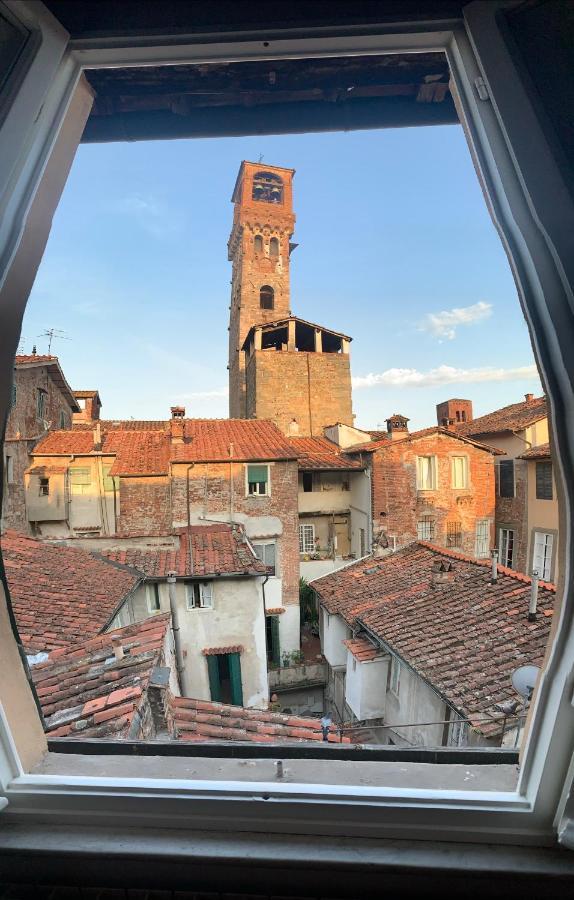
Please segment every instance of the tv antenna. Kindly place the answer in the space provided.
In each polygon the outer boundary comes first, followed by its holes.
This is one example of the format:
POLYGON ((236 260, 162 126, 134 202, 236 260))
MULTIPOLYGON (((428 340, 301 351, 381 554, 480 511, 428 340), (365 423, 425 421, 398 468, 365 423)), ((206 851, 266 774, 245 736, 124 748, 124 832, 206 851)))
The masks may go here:
POLYGON ((511 677, 512 685, 517 692, 528 701, 531 699, 540 669, 539 667, 532 665, 525 665, 514 670, 511 677))
POLYGON ((263 160, 263 156, 262 152, 259 156, 258 163, 261 163, 263 160))
POLYGON ((37 337, 48 337, 48 355, 50 355, 52 342, 54 339, 61 340, 71 340, 64 331, 56 328, 50 328, 52 329, 47 329, 37 337))

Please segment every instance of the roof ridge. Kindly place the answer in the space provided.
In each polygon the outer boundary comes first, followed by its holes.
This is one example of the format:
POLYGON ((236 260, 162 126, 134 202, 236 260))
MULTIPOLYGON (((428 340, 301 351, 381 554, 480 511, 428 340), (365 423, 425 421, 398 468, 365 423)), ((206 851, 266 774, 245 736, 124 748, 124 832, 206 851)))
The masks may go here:
MULTIPOLYGON (((419 540, 412 543, 420 545, 449 558, 457 559, 461 561, 486 568, 490 568, 492 564, 490 560, 474 558, 465 554, 435 545, 427 541, 419 540)), ((497 563, 497 572, 513 578, 518 581, 528 584, 532 583, 533 577, 497 563)), ((556 583, 546 582, 539 579, 538 585, 556 593, 556 583)))

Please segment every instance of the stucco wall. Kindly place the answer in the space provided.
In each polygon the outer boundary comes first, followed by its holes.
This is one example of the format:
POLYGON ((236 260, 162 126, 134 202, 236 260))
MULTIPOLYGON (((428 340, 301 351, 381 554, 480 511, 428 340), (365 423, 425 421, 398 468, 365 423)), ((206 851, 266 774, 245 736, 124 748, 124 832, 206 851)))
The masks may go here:
POLYGON ((347 661, 347 649, 342 642, 351 637, 351 630, 340 616, 336 615, 329 615, 323 606, 321 607, 322 619, 322 652, 331 667, 345 666, 347 661))
POLYGON ((442 746, 443 724, 429 725, 421 723, 440 722, 446 720, 446 705, 430 686, 404 664, 402 663, 398 696, 391 691, 387 691, 385 721, 391 726, 395 726, 392 730, 410 744, 417 746, 437 747, 442 746), (413 727, 400 727, 409 725, 413 727))
MULTIPOLYGON (((182 693, 196 699, 210 700, 210 694, 206 656, 201 652, 207 648, 241 645, 241 669, 244 705, 266 709, 269 695, 268 691, 263 603, 260 578, 234 579, 223 578, 211 582, 213 591, 213 609, 187 609, 185 581, 178 581, 175 586, 184 667, 182 693)), ((146 585, 138 589, 130 600, 128 608, 121 610, 108 630, 129 623, 125 620, 139 621, 150 615, 147 603, 146 585)), ((161 611, 168 612, 170 608, 168 584, 165 580, 159 584, 161 611)), ((286 622, 286 641, 289 626, 286 622)), ((280 618, 285 620, 286 612, 280 618)))
POLYGON ((389 657, 385 656, 371 661, 358 662, 348 650, 347 652, 346 682, 345 691, 345 701, 358 720, 364 720, 380 718, 385 717, 386 697, 386 688, 388 675, 389 657))
POLYGON ((553 499, 549 500, 536 499, 536 460, 526 462, 527 468, 527 535, 526 570, 530 574, 532 570, 534 543, 534 535, 537 531, 541 532, 552 533, 554 537, 552 552, 552 567, 551 578, 553 582, 557 582, 559 575, 559 567, 558 563, 559 555, 559 518, 558 497, 554 476, 552 480, 553 488, 553 499))

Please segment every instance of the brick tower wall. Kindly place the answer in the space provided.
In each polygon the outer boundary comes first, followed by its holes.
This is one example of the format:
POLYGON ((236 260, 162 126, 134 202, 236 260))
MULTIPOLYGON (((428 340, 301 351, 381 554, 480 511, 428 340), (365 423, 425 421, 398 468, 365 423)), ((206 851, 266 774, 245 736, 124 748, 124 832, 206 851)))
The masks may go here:
POLYGON ((473 421, 473 410, 472 401, 461 399, 451 399, 441 403, 436 406, 437 420, 437 424, 441 426, 448 426, 449 424, 466 423, 473 421))
POLYGON ((290 316, 290 282, 289 278, 290 242, 294 227, 295 217, 292 211, 292 184, 293 170, 251 163, 243 163, 234 195, 234 219, 229 244, 229 258, 232 262, 232 279, 229 334, 229 402, 230 418, 246 418, 245 383, 245 359, 241 349, 247 333, 253 325, 275 321, 290 316), (269 172, 280 177, 283 183, 283 196, 281 204, 253 199, 253 178, 259 172, 269 172), (274 292, 273 309, 262 309, 260 303, 260 288, 270 286, 274 292), (273 255, 272 238, 278 242, 277 255, 273 255))
POLYGON ((353 426, 350 362, 350 354, 320 353, 313 352, 269 351, 254 351, 248 362, 246 374, 247 396, 246 412, 248 418, 270 419, 286 434, 292 433, 289 426, 294 418, 299 426, 298 435, 303 436, 323 436, 323 428, 336 422, 353 426))

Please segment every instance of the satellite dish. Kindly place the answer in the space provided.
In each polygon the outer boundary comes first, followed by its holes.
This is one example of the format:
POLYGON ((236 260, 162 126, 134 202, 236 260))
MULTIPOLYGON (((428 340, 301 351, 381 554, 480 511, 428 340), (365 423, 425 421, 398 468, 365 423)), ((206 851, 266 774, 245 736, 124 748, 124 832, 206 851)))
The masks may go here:
POLYGON ((511 676, 512 685, 517 692, 526 699, 530 701, 540 669, 539 667, 532 665, 526 665, 516 669, 511 676))

